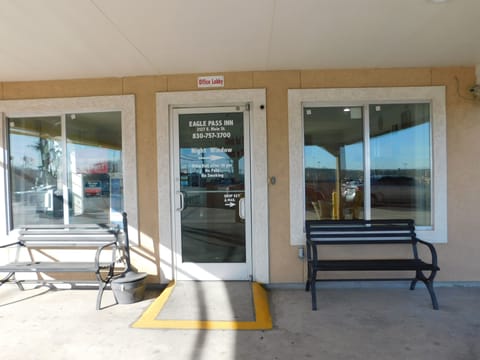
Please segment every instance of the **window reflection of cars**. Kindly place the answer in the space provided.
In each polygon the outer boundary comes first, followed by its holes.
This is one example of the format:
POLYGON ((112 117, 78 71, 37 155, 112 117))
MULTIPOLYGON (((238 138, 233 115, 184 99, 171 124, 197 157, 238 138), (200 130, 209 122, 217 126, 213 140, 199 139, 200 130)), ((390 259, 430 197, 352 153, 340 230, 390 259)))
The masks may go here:
MULTIPOLYGON (((415 178, 406 176, 386 175, 382 176, 376 176, 371 178, 371 207, 392 205, 401 206, 416 206, 428 202, 429 188, 428 182, 420 184, 416 182, 415 178)), ((341 193, 343 201, 347 203, 351 203, 359 201, 363 198, 364 186, 361 181, 354 180, 352 181, 346 181, 342 183, 341 193)))
POLYGON ((414 205, 416 202, 422 188, 422 187, 416 185, 415 179, 413 177, 403 176, 383 176, 371 179, 371 192, 372 206, 393 204, 398 205, 414 205))
POLYGON ((86 182, 85 185, 85 196, 101 196, 102 192, 102 187, 100 182, 86 182))

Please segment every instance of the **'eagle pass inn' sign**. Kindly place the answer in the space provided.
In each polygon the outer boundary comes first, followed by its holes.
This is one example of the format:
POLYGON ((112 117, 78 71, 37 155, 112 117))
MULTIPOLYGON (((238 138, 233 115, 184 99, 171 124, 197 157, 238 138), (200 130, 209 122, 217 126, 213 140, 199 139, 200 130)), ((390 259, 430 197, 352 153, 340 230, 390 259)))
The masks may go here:
POLYGON ((209 88, 220 87, 224 87, 224 76, 223 76, 217 75, 219 76, 201 76, 197 78, 197 87, 200 88, 209 88))

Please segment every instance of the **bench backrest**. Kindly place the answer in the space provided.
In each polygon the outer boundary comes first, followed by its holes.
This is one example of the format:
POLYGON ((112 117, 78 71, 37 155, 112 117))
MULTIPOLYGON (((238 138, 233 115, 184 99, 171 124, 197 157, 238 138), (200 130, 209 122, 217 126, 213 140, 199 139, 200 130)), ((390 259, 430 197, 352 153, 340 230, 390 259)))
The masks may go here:
POLYGON ((409 219, 405 219, 397 220, 306 220, 306 231, 307 241, 311 241, 319 245, 323 244, 327 245, 358 244, 377 244, 381 243, 385 244, 389 243, 406 244, 416 245, 416 239, 414 221, 409 219))
POLYGON ((118 226, 109 226, 101 224, 97 225, 87 225, 79 224, 77 225, 37 225, 27 226, 20 229, 18 239, 24 246, 47 247, 69 247, 76 246, 81 247, 98 246, 109 243, 120 241, 120 230, 118 226))

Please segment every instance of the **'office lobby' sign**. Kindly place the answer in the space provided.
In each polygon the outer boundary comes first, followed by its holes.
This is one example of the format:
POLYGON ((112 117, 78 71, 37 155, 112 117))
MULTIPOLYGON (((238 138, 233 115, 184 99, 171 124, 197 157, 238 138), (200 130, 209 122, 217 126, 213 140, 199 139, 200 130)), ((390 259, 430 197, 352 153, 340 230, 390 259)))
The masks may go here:
POLYGON ((215 88, 224 87, 224 76, 216 75, 218 76, 202 76, 197 78, 197 87, 200 88, 215 88))

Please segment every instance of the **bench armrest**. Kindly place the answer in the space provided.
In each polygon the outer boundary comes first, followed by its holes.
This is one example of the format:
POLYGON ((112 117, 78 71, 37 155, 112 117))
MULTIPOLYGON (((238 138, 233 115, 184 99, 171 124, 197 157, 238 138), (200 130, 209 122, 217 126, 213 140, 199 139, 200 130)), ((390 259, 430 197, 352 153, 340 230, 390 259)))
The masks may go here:
POLYGON ((111 241, 111 242, 104 244, 98 247, 96 251, 95 260, 95 264, 98 266, 100 262, 100 256, 102 251, 108 247, 115 245, 115 248, 118 248, 117 243, 117 241, 111 241))
POLYGON ((316 262, 318 261, 318 256, 316 243, 307 237, 306 243, 307 253, 307 261, 311 261, 316 262))
POLYGON ((426 241, 422 240, 418 238, 415 238, 416 241, 428 247, 431 253, 431 261, 433 266, 438 267, 437 253, 435 247, 430 243, 426 241))
POLYGON ((97 248, 95 256, 95 266, 98 276, 100 276, 100 268, 101 270, 100 262, 100 258, 102 251, 109 247, 113 247, 112 251, 114 251, 114 254, 112 254, 112 259, 108 266, 109 267, 108 276, 109 277, 113 276, 116 261, 118 260, 114 257, 117 250, 118 250, 118 246, 117 241, 112 241, 110 242, 105 244, 97 248))

